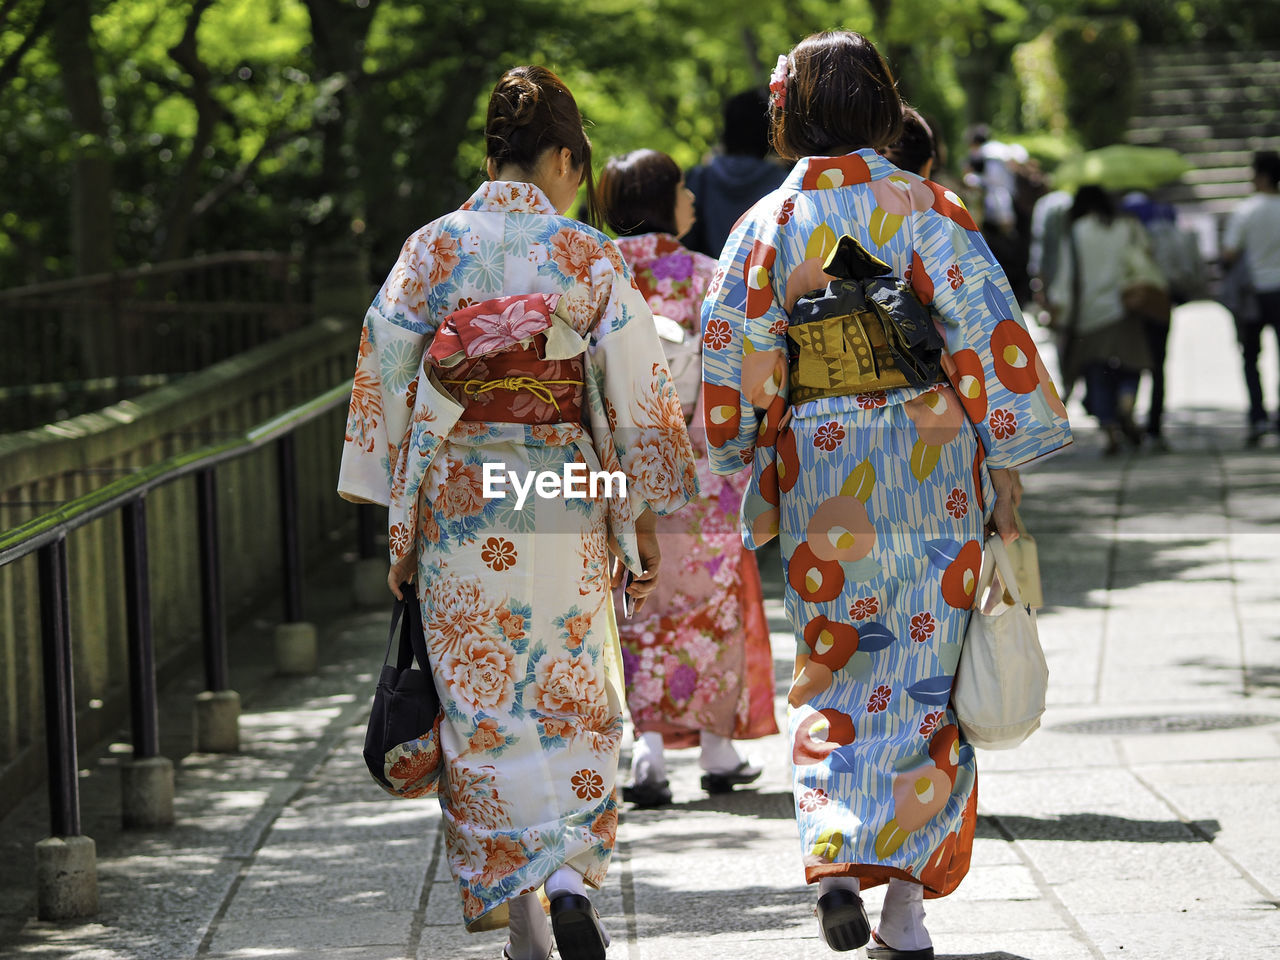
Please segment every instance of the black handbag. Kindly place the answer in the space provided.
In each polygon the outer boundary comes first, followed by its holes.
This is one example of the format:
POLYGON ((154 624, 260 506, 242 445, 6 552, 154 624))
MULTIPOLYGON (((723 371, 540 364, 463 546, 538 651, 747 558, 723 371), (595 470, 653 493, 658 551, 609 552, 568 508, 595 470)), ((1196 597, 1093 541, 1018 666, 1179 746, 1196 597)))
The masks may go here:
POLYGON ((411 585, 401 587, 406 600, 395 602, 384 661, 375 691, 365 738, 364 758, 372 776, 388 792, 399 797, 413 798, 432 792, 438 780, 442 762, 439 733, 442 712, 441 703, 432 678, 418 599, 411 585), (395 665, 388 663, 398 624, 400 628, 397 658, 395 665), (412 668, 415 658, 419 668, 412 668))

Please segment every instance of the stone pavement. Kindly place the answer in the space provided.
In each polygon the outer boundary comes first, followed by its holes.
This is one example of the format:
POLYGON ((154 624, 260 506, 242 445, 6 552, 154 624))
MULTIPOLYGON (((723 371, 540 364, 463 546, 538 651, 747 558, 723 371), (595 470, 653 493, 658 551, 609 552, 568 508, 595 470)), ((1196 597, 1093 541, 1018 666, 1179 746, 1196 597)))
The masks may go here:
MULTIPOLYGON (((1189 957, 1201 960, 1269 960, 1280 955, 1280 442, 1243 450, 1242 395, 1225 317, 1208 307, 1189 307, 1176 318, 1171 361, 1169 452, 1105 459, 1078 406, 1079 443, 1025 476, 1024 517, 1038 541, 1048 604, 1038 618, 1053 677, 1043 729, 1016 751, 979 754, 981 814, 971 872, 954 896, 927 904, 937 956, 946 960, 1079 960, 1189 957)), ((31 920, 31 846, 47 829, 42 792, 0 824, 0 956, 96 960, 261 957, 368 960, 500 957, 503 933, 465 934, 443 856, 436 804, 388 799, 369 780, 360 756, 364 712, 385 637, 385 613, 350 610, 337 568, 307 597, 322 628, 324 666, 315 677, 287 680, 271 677, 253 629, 232 673, 245 701, 242 754, 184 756, 177 769, 177 826, 167 830, 121 833, 118 825, 118 747, 82 762, 85 830, 98 844, 102 910, 90 923, 54 925, 31 920)), ((777 736, 748 747, 767 767, 756 789, 716 798, 701 793, 694 753, 672 754, 673 809, 623 812, 613 870, 597 902, 614 938, 610 960, 793 960, 831 956, 817 936, 810 892, 802 884, 783 739, 777 736)), ((778 566, 765 565, 779 695, 789 682, 792 641, 781 614, 778 566)), ((166 753, 182 758, 193 679, 165 693, 166 753)), ((867 895, 874 916, 879 890, 867 895)))

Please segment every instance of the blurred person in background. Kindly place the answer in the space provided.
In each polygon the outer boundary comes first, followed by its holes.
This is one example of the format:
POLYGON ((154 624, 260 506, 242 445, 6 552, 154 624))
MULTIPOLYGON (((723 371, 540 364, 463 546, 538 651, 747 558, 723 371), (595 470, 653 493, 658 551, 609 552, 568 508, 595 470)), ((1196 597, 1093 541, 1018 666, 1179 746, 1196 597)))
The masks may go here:
POLYGON ((1086 385, 1085 409, 1096 418, 1106 436, 1105 455, 1118 454, 1126 442, 1135 448, 1143 438, 1132 417, 1141 372, 1151 367, 1150 353, 1141 319, 1125 307, 1123 296, 1132 279, 1129 268, 1132 249, 1147 243, 1140 227, 1131 218, 1119 216, 1110 195, 1098 185, 1085 185, 1078 189, 1069 213, 1065 253, 1049 295, 1061 341, 1059 352, 1063 379, 1068 385, 1082 375, 1086 385))
MULTIPOLYGON (((1178 228, 1176 209, 1170 204, 1159 201, 1143 191, 1131 191, 1122 197, 1121 210, 1138 221, 1144 228, 1153 259, 1167 280, 1170 300, 1175 305, 1205 296, 1205 268, 1194 233, 1178 228)), ((1165 452, 1169 448, 1162 429, 1165 391, 1165 367, 1171 324, 1158 317, 1142 317, 1143 327, 1151 357, 1151 394, 1145 429, 1147 446, 1154 451, 1165 452)))
POLYGON ((1245 263, 1256 309, 1256 322, 1238 323, 1237 328, 1242 355, 1245 381, 1249 396, 1248 427, 1248 443, 1255 446, 1269 427, 1258 368, 1263 329, 1269 326, 1280 337, 1280 187, 1280 155, 1273 151, 1259 151, 1253 160, 1255 194, 1241 203, 1228 222, 1223 242, 1223 262, 1229 269, 1240 259, 1245 263))
POLYGON ((939 156, 937 143, 932 129, 923 116, 913 107, 904 104, 902 134, 896 141, 883 151, 883 155, 901 169, 917 174, 926 179, 930 179, 939 156))
POLYGON ((980 225, 983 236, 1005 272, 1019 303, 1029 302, 1031 293, 1027 271, 1028 243, 1025 234, 1022 209, 1029 204, 1025 197, 1027 187, 1021 174, 1031 160, 1027 151, 1022 145, 1001 142, 992 138, 988 125, 980 124, 971 131, 968 164, 971 179, 976 181, 982 192, 982 216, 980 225))
POLYGON ((696 221, 683 239, 688 248, 717 259, 727 238, 740 217, 760 198, 779 186, 787 175, 786 168, 766 158, 770 148, 766 97, 757 90, 747 90, 733 96, 725 103, 720 152, 703 165, 692 167, 684 178, 695 199, 696 221))
POLYGON ((657 529, 665 561, 663 578, 642 609, 619 619, 628 706, 635 730, 630 783, 624 787, 623 798, 641 807, 662 806, 672 801, 663 747, 699 746, 703 789, 717 794, 757 780, 763 769, 739 755, 732 741, 775 734, 772 657, 757 558, 743 546, 738 529, 739 509, 747 477, 716 477, 708 468, 702 419, 700 306, 717 267, 713 259, 682 246, 677 237, 687 234, 694 220, 694 201, 673 158, 655 150, 639 150, 607 161, 600 182, 605 221, 618 235, 617 243, 655 317, 686 417, 697 427, 691 431, 701 493, 676 515, 659 519, 657 529))

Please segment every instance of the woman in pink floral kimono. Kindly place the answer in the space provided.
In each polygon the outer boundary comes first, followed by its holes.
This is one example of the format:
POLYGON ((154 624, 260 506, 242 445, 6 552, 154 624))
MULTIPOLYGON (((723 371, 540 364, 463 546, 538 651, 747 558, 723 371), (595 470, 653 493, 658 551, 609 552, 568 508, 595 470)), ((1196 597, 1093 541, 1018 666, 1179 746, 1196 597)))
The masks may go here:
POLYGON ((621 656, 610 596, 609 550, 635 575, 630 593, 641 600, 655 587, 658 559, 655 517, 678 509, 697 494, 697 478, 684 418, 645 302, 618 250, 602 233, 564 216, 584 182, 593 209, 589 145, 574 98, 557 77, 542 67, 516 67, 501 78, 490 100, 485 132, 490 179, 460 208, 411 235, 364 319, 338 491, 347 498, 389 505, 392 590, 416 577, 433 677, 444 707, 440 736, 444 769, 438 783, 424 778, 425 758, 409 752, 390 771, 401 792, 440 792, 448 856, 470 930, 508 924, 510 960, 546 960, 554 937, 563 960, 603 960, 608 939, 585 892, 603 882, 617 827, 616 771, 622 728, 621 656), (535 891, 543 884, 552 909, 549 925, 535 891))
MULTIPOLYGON (((632 782, 624 788, 624 798, 644 808, 670 804, 672 795, 665 773, 664 747, 701 746, 702 788, 717 793, 758 779, 762 769, 739 756, 731 740, 756 738, 777 733, 773 709, 773 668, 756 557, 741 544, 738 514, 747 476, 718 477, 709 472, 702 429, 693 434, 702 494, 679 514, 659 520, 657 529, 667 563, 661 583, 640 611, 620 621, 627 701, 636 734, 632 758, 632 782)), ((651 149, 609 159, 600 182, 606 223, 620 236, 617 243, 656 319, 687 418, 701 424, 699 308, 717 266, 711 258, 684 248, 678 240, 694 223, 693 199, 673 158, 651 149)))

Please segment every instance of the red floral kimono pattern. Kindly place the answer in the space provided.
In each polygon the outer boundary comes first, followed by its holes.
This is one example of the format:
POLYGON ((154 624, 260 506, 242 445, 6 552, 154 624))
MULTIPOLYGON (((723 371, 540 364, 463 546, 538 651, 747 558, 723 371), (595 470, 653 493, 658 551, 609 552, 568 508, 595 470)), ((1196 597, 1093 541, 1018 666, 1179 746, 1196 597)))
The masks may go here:
POLYGON ((680 508, 697 493, 697 475, 683 416, 646 306, 618 250, 604 235, 556 213, 544 195, 529 183, 489 182, 460 210, 432 222, 411 236, 365 317, 338 488, 344 497, 388 505, 391 560, 417 553, 419 592, 433 675, 445 712, 440 734, 445 769, 439 784, 448 862, 459 886, 464 917, 472 929, 503 924, 509 899, 538 888, 555 869, 570 864, 595 886, 604 880, 617 828, 616 771, 622 725, 622 666, 608 583, 606 542, 612 533, 632 569, 639 569, 632 518, 647 505, 660 515, 680 508), (510 487, 486 491, 485 476, 553 472, 576 464, 623 473, 627 491, 601 489, 591 497, 531 496, 521 505, 510 487), (556 396, 560 416, 550 416, 538 391, 468 388, 466 380, 503 380, 519 371, 492 369, 531 347, 570 372, 558 379, 585 381, 556 396), (423 355, 446 317, 503 297, 523 298, 521 310, 480 311, 450 348, 475 354, 451 369, 423 355), (558 320, 531 338, 524 306, 536 312, 535 293, 558 320), (483 339, 490 334, 521 346, 507 354, 488 354, 483 339), (581 404, 582 417, 571 416, 561 399, 581 404), (467 419, 488 408, 490 419, 467 419))
MULTIPOLYGON (((663 732, 669 746, 694 745, 699 730, 740 739, 758 738, 778 732, 773 709, 773 668, 759 575, 754 554, 743 547, 738 529, 739 507, 748 476, 718 477, 710 472, 700 428, 693 439, 702 494, 680 513, 657 521, 664 565, 659 584, 642 609, 620 625, 628 707, 638 732, 663 732)), ((668 234, 648 234, 617 241, 651 310, 679 322, 689 337, 698 337, 700 304, 716 268, 713 259, 686 249, 668 234)), ((686 409, 696 408, 693 424, 701 424, 701 404, 682 396, 686 409)))

